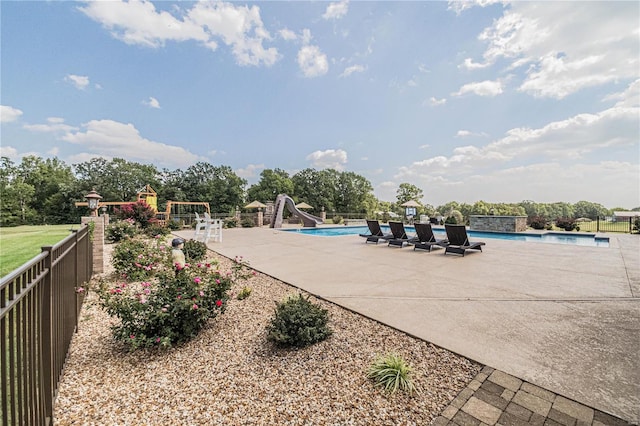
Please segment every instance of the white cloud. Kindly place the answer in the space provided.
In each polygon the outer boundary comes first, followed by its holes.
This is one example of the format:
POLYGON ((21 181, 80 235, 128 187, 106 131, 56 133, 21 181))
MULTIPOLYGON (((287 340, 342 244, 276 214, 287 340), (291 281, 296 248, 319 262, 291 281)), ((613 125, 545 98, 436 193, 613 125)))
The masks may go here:
POLYGON ((79 128, 65 124, 63 118, 55 117, 49 117, 46 124, 27 124, 23 125, 24 129, 34 132, 47 133, 65 133, 73 131, 79 128))
POLYGON ((239 168, 234 171, 240 177, 247 179, 252 178, 257 176, 259 170, 263 170, 266 166, 263 164, 249 164, 244 168, 239 168))
POLYGON ((0 123, 7 123, 16 121, 19 117, 23 115, 23 112, 19 109, 4 105, 0 105, 0 123))
POLYGON ((464 11, 473 7, 477 6, 484 7, 497 3, 502 3, 504 0, 450 0, 449 3, 448 10, 453 10, 458 16, 464 11))
POLYGON ((341 149, 334 150, 333 149, 322 151, 316 151, 310 154, 306 158, 306 160, 310 161, 315 168, 323 169, 330 168, 338 170, 343 170, 344 166, 347 162, 347 153, 341 149))
POLYGON ((457 92, 450 94, 453 96, 461 96, 465 94, 470 93, 485 97, 495 97, 503 92, 502 83, 499 81, 493 81, 485 80, 487 81, 469 83, 464 85, 457 92))
POLYGON ((424 102, 423 105, 437 106, 446 104, 447 101, 446 98, 438 99, 434 97, 431 97, 429 100, 424 102))
POLYGON ((346 68, 342 74, 341 73, 340 77, 347 77, 356 72, 364 72, 366 68, 364 66, 360 65, 354 65, 346 68))
POLYGON ((65 76, 64 80, 74 85, 77 89, 81 90, 85 90, 88 86, 90 84, 89 77, 87 76, 82 76, 70 74, 66 75, 68 76, 65 76))
POLYGON ((325 13, 321 16, 326 20, 331 19, 339 19, 343 17, 347 14, 349 1, 347 0, 343 0, 343 1, 331 3, 327 6, 325 13))
POLYGON ((303 46, 298 53, 297 60, 300 68, 305 76, 309 78, 317 77, 326 74, 328 71, 328 63, 327 56, 321 52, 318 46, 310 46, 303 46))
MULTIPOLYGON (((585 188, 589 188, 590 200, 612 206, 626 200, 633 206, 640 205, 639 143, 637 137, 640 126, 640 107, 613 107, 595 114, 579 114, 564 120, 553 122, 537 129, 515 128, 508 131, 502 138, 482 146, 471 145, 454 148, 451 155, 430 157, 401 168, 394 178, 401 182, 409 179, 417 185, 431 188, 436 201, 428 200, 433 204, 453 200, 471 202, 483 199, 508 202, 530 199, 545 203, 553 193, 556 201, 576 202, 575 197, 585 198, 585 188), (634 159, 622 161, 600 161, 599 153, 630 152, 634 159), (602 179, 610 179, 611 174, 617 176, 625 185, 603 184, 602 179), (509 188, 518 188, 513 194, 508 194, 509 188), (610 171, 615 166, 620 166, 620 170, 610 171)), ((459 136, 469 136, 471 132, 461 131, 459 136)))
POLYGON ((282 39, 289 41, 292 40, 296 40, 297 38, 295 32, 288 29, 283 29, 278 32, 278 33, 282 39))
POLYGON ((583 89, 621 80, 637 79, 640 64, 638 57, 638 19, 639 7, 637 2, 617 2, 613 5, 607 2, 582 2, 578 8, 573 2, 511 2, 508 10, 481 33, 479 39, 488 45, 483 55, 486 64, 495 64, 500 58, 510 62, 509 68, 527 67, 519 90, 536 97, 547 97, 560 99, 583 89))
POLYGON ((148 100, 144 100, 142 101, 143 105, 145 105, 151 108, 159 109, 161 108, 159 102, 156 98, 150 96, 148 100))
POLYGON ((262 23, 259 6, 242 6, 224 2, 198 2, 181 17, 176 17, 166 11, 157 11, 154 4, 149 1, 125 1, 91 2, 78 9, 108 29, 114 37, 128 44, 144 46, 154 48, 163 47, 167 41, 197 41, 210 50, 217 50, 219 40, 231 48, 238 64, 243 66, 250 65, 257 66, 262 65, 271 66, 280 58, 276 48, 264 48, 263 43, 272 39, 262 23))
POLYGON ((480 63, 472 62, 474 61, 470 58, 466 58, 463 64, 459 65, 458 68, 462 68, 472 70, 485 68, 491 65, 490 63, 480 63))
POLYGON ((120 157, 135 161, 151 162, 160 165, 178 167, 187 167, 203 159, 191 153, 183 148, 149 140, 141 136, 138 130, 131 124, 127 124, 111 120, 92 120, 82 126, 84 131, 70 132, 59 138, 67 142, 80 145, 94 156, 113 157, 120 157))
POLYGON ((0 145, 0 156, 3 157, 7 157, 12 160, 17 160, 19 156, 16 148, 10 146, 6 146, 0 145))
POLYGON ((617 107, 640 107, 640 78, 631 83, 623 92, 615 93, 609 95, 605 97, 605 101, 611 100, 615 100, 618 102, 614 105, 617 107))
POLYGON ((462 138, 478 136, 486 137, 488 136, 485 132, 476 133, 466 130, 459 130, 456 134, 457 139, 458 138, 462 138))

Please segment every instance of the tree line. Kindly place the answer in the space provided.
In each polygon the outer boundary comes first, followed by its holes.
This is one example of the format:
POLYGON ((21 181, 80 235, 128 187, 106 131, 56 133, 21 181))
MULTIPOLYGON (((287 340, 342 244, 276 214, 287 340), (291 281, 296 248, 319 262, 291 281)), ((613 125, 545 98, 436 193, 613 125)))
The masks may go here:
MULTIPOLYGON (((70 166, 57 158, 43 158, 31 155, 24 157, 18 165, 7 157, 0 157, 0 226, 11 226, 25 224, 53 224, 78 223, 81 216, 87 214, 86 210, 75 206, 76 202, 86 201, 84 197, 93 188, 103 197, 102 201, 135 201, 137 193, 149 185, 158 193, 158 210, 163 211, 167 201, 192 201, 209 202, 214 213, 230 214, 247 203, 256 200, 264 203, 275 200, 278 194, 285 193, 293 197, 297 202, 303 201, 315 207, 312 213, 319 214, 322 209, 329 213, 348 213, 371 217, 389 212, 400 214, 404 211, 400 204, 410 200, 421 201, 423 191, 412 183, 401 183, 397 190, 396 202, 379 201, 374 195, 372 184, 365 178, 353 172, 345 172, 332 169, 318 170, 309 167, 292 175, 281 169, 264 169, 257 184, 249 186, 247 180, 239 176, 228 166, 199 162, 183 170, 158 169, 155 165, 142 164, 119 158, 110 159, 96 158, 70 166)), ((545 217, 550 220, 560 217, 576 218, 583 217, 594 219, 598 216, 608 216, 614 210, 628 210, 622 207, 608 209, 597 203, 582 201, 572 204, 563 202, 551 203, 537 203, 529 200, 518 203, 491 203, 480 201, 470 204, 452 201, 440 206, 423 205, 417 209, 417 215, 442 216, 460 215, 459 220, 466 220, 473 214, 520 215, 545 217)))

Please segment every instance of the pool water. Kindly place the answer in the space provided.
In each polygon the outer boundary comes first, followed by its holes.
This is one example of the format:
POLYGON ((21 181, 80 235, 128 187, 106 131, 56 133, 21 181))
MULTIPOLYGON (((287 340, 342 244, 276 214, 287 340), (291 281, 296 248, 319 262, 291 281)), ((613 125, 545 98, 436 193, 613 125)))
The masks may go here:
MULTIPOLYGON (((468 234, 472 240, 479 240, 486 238, 520 241, 585 246, 598 247, 609 247, 609 238, 597 237, 593 234, 570 234, 550 232, 540 234, 536 233, 514 233, 484 232, 468 230, 468 234)), ((292 232, 324 237, 351 235, 366 234, 370 233, 367 226, 344 226, 342 227, 304 228, 288 229, 282 229, 286 232, 292 232)), ((433 228, 434 234, 436 238, 441 239, 446 237, 444 229, 437 228, 433 228)), ((415 234, 415 229, 410 226, 404 226, 408 234, 415 234)), ((388 226, 381 225, 381 227, 384 233, 390 232, 388 226)))

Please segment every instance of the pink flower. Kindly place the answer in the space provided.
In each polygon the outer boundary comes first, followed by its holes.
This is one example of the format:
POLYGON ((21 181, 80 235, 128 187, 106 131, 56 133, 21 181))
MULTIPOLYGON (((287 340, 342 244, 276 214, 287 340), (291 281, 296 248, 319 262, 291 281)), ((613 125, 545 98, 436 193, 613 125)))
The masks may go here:
POLYGON ((215 302, 217 307, 221 307, 223 303, 222 300, 218 300, 215 302))
POLYGON ((204 292, 202 291, 200 291, 199 294, 202 298, 204 296, 204 292))
POLYGON ((181 300, 181 297, 183 296, 179 295, 177 297, 178 300, 181 300))
POLYGON ((199 268, 201 268, 203 266, 202 263, 198 263, 197 266, 199 268))
POLYGON ((164 307, 162 308, 161 309, 162 312, 167 312, 167 308, 164 307))
POLYGON ((206 268, 211 268, 211 264, 209 263, 207 263, 205 264, 206 268))
POLYGON ((192 307, 193 310, 197 310, 198 309, 198 305, 194 303, 192 307))
POLYGON ((131 334, 130 337, 131 339, 135 339, 135 335, 131 334))
POLYGON ((215 280, 217 284, 220 284, 222 282, 218 279, 215 280))
POLYGON ((177 270, 182 270, 183 268, 183 266, 179 263, 175 263, 175 265, 174 265, 177 270))
POLYGON ((158 344, 161 340, 159 336, 156 340, 156 341, 158 344))
POLYGON ((142 256, 144 255, 140 254, 138 255, 138 259, 140 259, 144 257, 142 256))
POLYGON ((194 281, 196 284, 200 284, 202 281, 200 277, 196 277, 195 279, 194 277, 194 281))
POLYGON ((86 290, 82 287, 78 287, 76 290, 77 293, 82 293, 86 290))
POLYGON ((258 275, 257 274, 255 270, 252 270, 252 275, 254 276, 258 275))

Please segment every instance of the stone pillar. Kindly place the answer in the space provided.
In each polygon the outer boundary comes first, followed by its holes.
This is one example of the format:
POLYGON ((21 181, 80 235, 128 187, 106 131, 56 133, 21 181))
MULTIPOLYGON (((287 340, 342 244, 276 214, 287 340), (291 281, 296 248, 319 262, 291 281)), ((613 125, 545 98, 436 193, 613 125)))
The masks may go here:
POLYGON ((263 225, 263 213, 261 209, 259 209, 257 213, 257 225, 258 227, 262 227, 263 225))
POLYGON ((320 219, 321 218, 323 222, 326 222, 326 212, 324 208, 325 207, 322 207, 320 215, 320 219))
POLYGON ((93 270, 94 274, 99 274, 104 272, 104 253, 105 231, 105 216, 93 216, 85 217, 87 216, 81 218, 81 223, 86 224, 90 222, 94 222, 93 241, 93 270))

